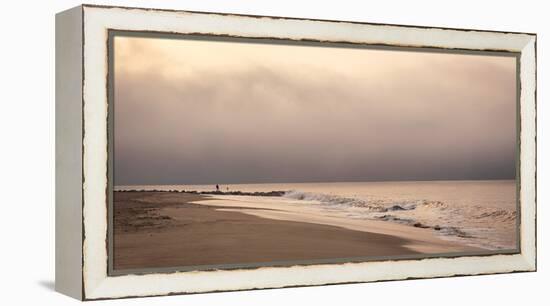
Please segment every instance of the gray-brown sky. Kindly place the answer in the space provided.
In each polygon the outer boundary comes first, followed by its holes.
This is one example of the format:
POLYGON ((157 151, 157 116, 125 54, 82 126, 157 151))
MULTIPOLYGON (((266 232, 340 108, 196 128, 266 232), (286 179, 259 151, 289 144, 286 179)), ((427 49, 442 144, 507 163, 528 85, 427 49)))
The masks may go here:
POLYGON ((467 179, 510 179, 515 177, 515 57, 505 57, 302 46, 127 37, 115 37, 115 185, 146 184, 189 184, 333 181, 467 179))

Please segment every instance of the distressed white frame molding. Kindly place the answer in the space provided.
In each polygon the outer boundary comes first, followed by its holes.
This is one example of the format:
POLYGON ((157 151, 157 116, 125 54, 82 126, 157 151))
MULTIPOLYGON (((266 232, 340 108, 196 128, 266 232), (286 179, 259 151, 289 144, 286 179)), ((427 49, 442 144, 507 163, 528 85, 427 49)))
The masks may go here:
POLYGON ((57 169, 56 284, 57 290, 80 299, 98 299, 236 290, 406 279, 501 273, 536 270, 536 154, 536 54, 536 35, 532 34, 464 30, 312 20, 112 7, 104 7, 83 5, 57 15, 57 120, 62 123, 57 127, 57 169), (121 30, 215 35, 296 40, 307 40, 395 46, 426 47, 467 50, 483 50, 520 52, 520 177, 520 253, 516 254, 355 263, 210 271, 202 271, 113 276, 108 276, 107 219, 108 101, 107 76, 108 72, 107 43, 109 30, 121 30), (65 128, 77 129, 77 135, 64 135, 65 128), (76 154, 76 160, 66 165, 67 154, 76 154))

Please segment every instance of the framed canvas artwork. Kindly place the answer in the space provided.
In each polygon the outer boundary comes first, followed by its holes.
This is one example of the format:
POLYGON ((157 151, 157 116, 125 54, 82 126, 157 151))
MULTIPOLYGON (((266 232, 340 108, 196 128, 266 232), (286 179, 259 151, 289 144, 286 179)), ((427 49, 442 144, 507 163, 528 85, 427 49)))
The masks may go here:
POLYGON ((531 271, 536 271, 536 34, 178 11, 83 5, 56 15, 56 290, 82 300, 302 286, 531 271))

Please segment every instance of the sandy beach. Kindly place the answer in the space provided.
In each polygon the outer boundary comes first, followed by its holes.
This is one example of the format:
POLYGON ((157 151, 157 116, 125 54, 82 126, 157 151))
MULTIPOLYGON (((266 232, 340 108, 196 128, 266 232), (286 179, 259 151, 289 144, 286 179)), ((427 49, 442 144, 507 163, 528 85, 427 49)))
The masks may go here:
POLYGON ((161 268, 189 266, 257 263, 359 257, 396 256, 422 254, 473 251, 477 249, 440 239, 431 230, 380 221, 351 220, 335 216, 327 216, 292 205, 279 205, 275 208, 269 206, 269 199, 253 199, 257 197, 240 197, 238 202, 231 196, 211 196, 174 192, 114 192, 114 270, 161 268))

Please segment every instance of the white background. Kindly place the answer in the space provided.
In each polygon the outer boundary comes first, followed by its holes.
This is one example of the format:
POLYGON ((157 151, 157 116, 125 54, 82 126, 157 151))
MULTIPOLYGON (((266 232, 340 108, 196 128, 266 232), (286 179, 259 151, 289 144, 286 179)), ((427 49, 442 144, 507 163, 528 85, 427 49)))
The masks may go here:
MULTIPOLYGON (((550 277, 547 235, 549 223, 547 203, 550 197, 547 186, 549 169, 545 156, 550 156, 549 135, 541 131, 548 130, 546 97, 550 43, 546 36, 550 34, 549 10, 543 1, 383 1, 289 1, 91 1, 87 3, 280 16, 327 19, 509 31, 536 32, 538 38, 538 272, 501 275, 406 281, 269 290, 103 301, 92 303, 111 305, 306 305, 466 305, 548 305, 550 277)), ((80 4, 79 0, 54 1, 4 1, 0 10, 1 35, 0 46, 0 102, 3 106, 0 115, 1 148, 0 153, 0 268, 0 305, 75 305, 77 301, 54 292, 54 120, 54 14, 80 4)))

